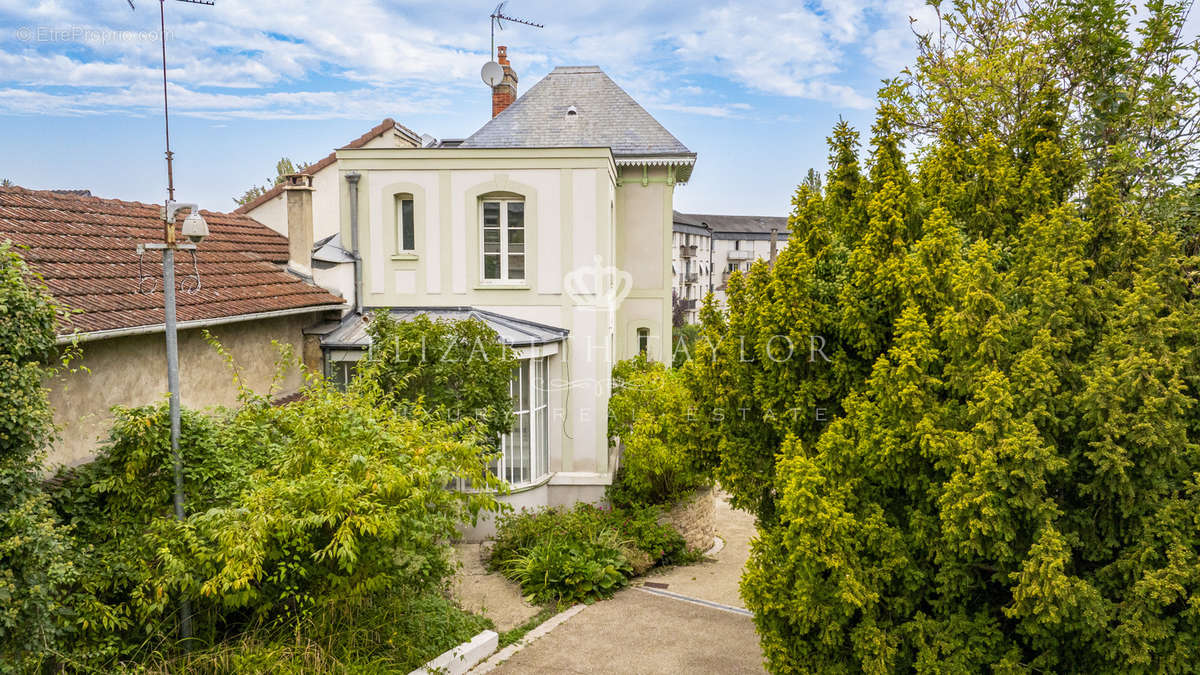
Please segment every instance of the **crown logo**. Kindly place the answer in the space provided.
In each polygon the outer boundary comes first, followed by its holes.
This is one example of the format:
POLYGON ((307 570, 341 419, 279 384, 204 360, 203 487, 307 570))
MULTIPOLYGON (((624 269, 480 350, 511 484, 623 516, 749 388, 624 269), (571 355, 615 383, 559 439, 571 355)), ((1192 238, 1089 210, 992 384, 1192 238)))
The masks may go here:
POLYGON ((632 275, 628 272, 612 266, 603 266, 601 257, 596 255, 592 265, 577 268, 564 275, 563 284, 566 293, 575 305, 600 311, 605 310, 613 313, 632 290, 632 275))

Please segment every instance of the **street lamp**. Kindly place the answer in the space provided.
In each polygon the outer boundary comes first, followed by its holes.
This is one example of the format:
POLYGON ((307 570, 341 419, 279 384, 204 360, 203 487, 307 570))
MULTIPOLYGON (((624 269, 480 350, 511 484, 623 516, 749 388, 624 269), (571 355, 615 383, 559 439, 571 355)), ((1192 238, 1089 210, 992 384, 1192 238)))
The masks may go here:
MULTIPOLYGON (((180 449, 181 423, 175 268, 174 262, 176 250, 189 250, 194 257, 197 246, 209 233, 207 223, 200 214, 197 204, 187 204, 168 200, 161 211, 164 227, 164 243, 147 243, 138 245, 139 256, 147 250, 162 250, 164 309, 164 320, 169 396, 170 436, 174 478, 174 513, 178 522, 185 519, 182 459, 180 449), (191 211, 182 224, 182 233, 190 242, 176 242, 175 223, 178 212, 185 208, 191 211)), ((190 603, 184 597, 180 602, 180 628, 182 640, 187 641, 192 637, 190 603)))

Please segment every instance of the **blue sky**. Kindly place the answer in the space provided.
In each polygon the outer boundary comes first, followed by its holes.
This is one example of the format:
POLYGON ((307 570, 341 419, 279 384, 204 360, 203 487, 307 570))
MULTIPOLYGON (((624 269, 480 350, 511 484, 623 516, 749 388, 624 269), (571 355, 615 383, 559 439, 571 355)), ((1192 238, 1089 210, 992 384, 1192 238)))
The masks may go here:
MULTIPOLYGON (((575 3, 513 0, 506 11, 545 23, 544 30, 512 25, 497 34, 497 44, 506 44, 523 92, 557 65, 599 65, 700 157, 691 183, 677 190, 676 207, 689 212, 786 215, 793 188, 809 167, 825 168, 825 137, 840 115, 866 132, 879 80, 895 75, 914 55, 909 16, 928 26, 932 17, 922 1, 716 2, 575 3)), ((414 130, 441 138, 467 136, 489 119, 490 94, 477 75, 490 53, 488 2, 346 0, 293 2, 217 0, 214 8, 167 1, 168 57, 177 197, 214 210, 232 210, 232 196, 273 176, 278 157, 315 161, 390 116, 414 130)), ((0 176, 30 188, 86 188, 101 196, 156 203, 165 196, 157 1, 127 0, 56 1, 0 0, 0 176)))

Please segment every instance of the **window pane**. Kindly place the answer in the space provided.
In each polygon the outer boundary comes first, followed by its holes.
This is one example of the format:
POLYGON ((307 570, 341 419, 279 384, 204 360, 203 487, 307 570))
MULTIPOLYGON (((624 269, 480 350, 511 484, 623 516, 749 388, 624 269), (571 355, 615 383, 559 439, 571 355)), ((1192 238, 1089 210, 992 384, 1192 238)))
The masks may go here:
POLYGON ((530 363, 530 359, 525 359, 520 362, 520 390, 518 399, 514 401, 519 411, 528 411, 531 407, 530 387, 531 383, 530 363))
POLYGON ((541 407, 547 405, 547 377, 546 358, 541 358, 536 361, 535 372, 536 370, 535 381, 535 407, 541 407))
POLYGON ((483 207, 483 223, 484 227, 499 227, 500 202, 484 202, 483 207))
POLYGON ((415 249, 415 228, 414 223, 413 200, 409 199, 404 199, 401 203, 402 233, 402 249, 410 251, 415 249))
POLYGON ((507 226, 510 228, 523 228, 524 224, 524 202, 507 202, 508 219, 507 226))
POLYGON ((544 475, 549 473, 549 454, 548 431, 548 424, 549 412, 548 408, 542 408, 535 414, 537 415, 535 431, 538 435, 536 440, 540 458, 539 467, 540 475, 544 475))
POLYGON ((500 257, 498 254, 494 255, 489 254, 484 256, 484 279, 500 279, 500 257))
POLYGON ((514 431, 516 438, 514 445, 513 458, 512 482, 519 483, 525 483, 531 481, 531 416, 528 412, 519 416, 514 431))
POLYGON ((508 260, 508 267, 509 265, 508 276, 509 279, 525 279, 524 268, 524 257, 523 253, 518 255, 509 255, 508 260))
POLYGON ((485 244, 494 243, 498 245, 501 239, 500 234, 500 230, 497 228, 486 228, 484 231, 484 240, 485 244))
POLYGON ((524 237, 524 229, 510 229, 508 231, 508 240, 510 251, 523 251, 524 237))

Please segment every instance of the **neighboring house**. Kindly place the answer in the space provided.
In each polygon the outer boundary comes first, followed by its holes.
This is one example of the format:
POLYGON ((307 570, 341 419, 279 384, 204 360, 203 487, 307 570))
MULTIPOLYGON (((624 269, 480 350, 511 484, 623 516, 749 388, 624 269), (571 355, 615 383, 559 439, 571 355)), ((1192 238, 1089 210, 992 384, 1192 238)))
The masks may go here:
MULTIPOLYGON (((676 287, 692 293, 698 292, 700 300, 687 315, 687 322, 692 323, 698 321, 698 309, 704 296, 711 291, 719 306, 726 306, 725 286, 733 271, 747 272, 756 260, 773 261, 787 241, 789 234, 787 217, 718 215, 712 214, 687 214, 675 212, 673 216, 673 227, 677 241, 693 241, 697 247, 693 260, 703 264, 701 275, 690 285, 684 271, 686 267, 680 265, 685 259, 678 257, 676 287)), ((682 256, 683 248, 676 254, 682 256)))
MULTIPOLYGON (((160 252, 148 251, 139 259, 137 244, 164 240, 159 206, 52 191, 34 191, 13 187, 0 189, 0 240, 12 240, 17 251, 43 280, 58 303, 76 311, 60 329, 59 344, 78 341, 83 359, 71 365, 87 367, 46 382, 60 436, 49 452, 48 463, 72 465, 88 461, 109 430, 112 405, 135 406, 162 401, 167 390, 163 319, 162 270, 160 252)), ((195 264, 185 251, 177 255, 179 346, 183 405, 193 408, 236 404, 236 387, 219 354, 201 336, 208 328, 235 360, 243 383, 265 394, 272 383, 278 353, 272 341, 291 346, 311 367, 320 367, 319 352, 305 351, 303 329, 330 314, 336 318, 344 300, 283 270, 289 259, 289 241, 249 217, 202 211, 212 233, 199 246, 195 264)), ((298 369, 292 368, 273 393, 280 396, 295 392, 302 383, 298 369)))
MULTIPOLYGON (((347 378, 370 344, 363 323, 373 311, 384 309, 401 318, 420 312, 443 318, 477 317, 492 326, 521 359, 511 384, 519 422, 503 441, 503 457, 496 469, 515 489, 508 502, 528 506, 601 499, 618 462, 611 450, 606 411, 614 362, 643 352, 654 359, 666 359, 671 336, 672 224, 674 186, 688 181, 696 156, 596 66, 557 68, 518 99, 515 74, 501 50, 506 77, 492 94, 493 119, 468 138, 388 146, 364 141, 336 150, 336 163, 320 168, 312 179, 296 176, 275 195, 285 220, 272 226, 303 239, 303 221, 323 222, 318 204, 338 204, 337 232, 320 229, 312 262, 314 274, 353 280, 354 312, 320 330, 329 375, 337 381, 347 378), (313 216, 304 213, 305 198, 313 205, 313 216), (327 171, 336 185, 321 181, 327 171)), ((253 203, 241 211, 259 217, 253 203)))

